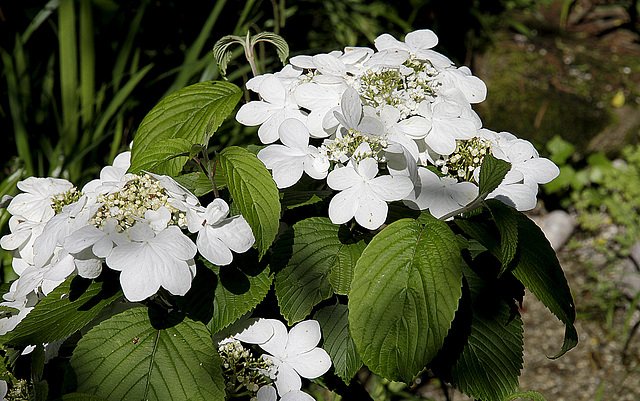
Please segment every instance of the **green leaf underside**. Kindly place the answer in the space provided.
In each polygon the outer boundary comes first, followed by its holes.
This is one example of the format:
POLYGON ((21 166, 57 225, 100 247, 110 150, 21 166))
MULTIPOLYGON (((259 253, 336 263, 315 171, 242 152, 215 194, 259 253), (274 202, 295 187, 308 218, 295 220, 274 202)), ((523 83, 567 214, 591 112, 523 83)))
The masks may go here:
POLYGON ((278 189, 269 172, 256 156, 242 148, 233 146, 224 149, 219 154, 219 166, 226 180, 228 188, 234 201, 252 229, 255 237, 257 246, 261 257, 265 254, 274 240, 278 230, 281 207, 279 200, 278 189))
POLYGON ((361 244, 346 243, 350 234, 346 227, 333 224, 328 218, 318 217, 313 217, 301 221, 293 225, 293 243, 291 255, 285 268, 276 275, 275 291, 282 314, 290 325, 302 320, 307 317, 315 305, 333 295, 332 281, 336 284, 340 293, 347 293, 350 282, 350 278, 358 250, 365 247, 361 244))
POLYGON ((356 264, 353 280, 349 294, 349 320, 351 333, 360 355, 366 365, 374 372, 390 380, 409 382, 431 361, 441 347, 453 320, 462 292, 461 258, 455 235, 445 222, 432 218, 423 226, 412 219, 398 220, 385 228, 373 238, 356 264))
POLYGON ((182 169, 188 159, 188 156, 176 156, 182 154, 188 154, 191 147, 191 143, 185 139, 181 138, 169 138, 157 143, 150 144, 143 154, 140 155, 137 160, 137 168, 142 171, 147 171, 159 174, 170 175, 177 175, 182 169))
POLYGON ((51 342, 63 339, 83 327, 96 317, 103 308, 123 294, 117 286, 104 282, 93 282, 76 276, 66 280, 43 299, 37 305, 18 325, 14 330, 0 337, 0 342, 18 347, 51 342))
POLYGON ((224 382, 222 378, 221 363, 208 331, 204 324, 184 318, 181 322, 165 328, 157 329, 152 325, 148 308, 132 308, 105 321, 92 329, 79 341, 70 361, 76 373, 79 392, 93 394, 111 400, 144 400, 146 395, 148 400, 225 400, 224 382))
POLYGON ((518 240, 518 229, 515 209, 506 205, 503 202, 493 199, 486 201, 500 234, 500 238, 502 259, 502 266, 500 274, 506 271, 507 267, 516 256, 518 240))
MULTIPOLYGON (((518 250, 512 273, 523 284, 556 316, 566 325, 563 343, 560 352, 552 358, 561 356, 576 345, 578 341, 577 331, 574 326, 575 316, 575 305, 568 284, 556 255, 544 234, 536 224, 525 215, 514 210, 518 233, 518 250)), ((478 219, 468 220, 456 219, 455 221, 460 228, 483 245, 497 258, 501 260, 501 247, 491 226, 485 221, 478 219)))
POLYGON ((498 187, 511 167, 509 162, 496 158, 489 152, 484 158, 481 166, 479 178, 479 195, 483 198, 498 187))
POLYGON ((467 395, 486 401, 502 401, 518 387, 518 379, 523 363, 523 334, 522 321, 519 314, 512 312, 511 306, 504 299, 500 299, 494 288, 484 286, 484 282, 469 269, 465 268, 465 276, 470 287, 473 309, 470 333, 460 356, 451 370, 452 384, 467 395))
POLYGON ((321 325, 323 337, 323 348, 329 353, 337 376, 341 378, 347 385, 362 366, 362 361, 359 356, 349 331, 348 314, 348 309, 346 305, 340 304, 328 306, 321 309, 313 316, 321 325))
POLYGON ((181 138, 192 144, 199 144, 206 145, 210 137, 233 110, 242 95, 241 90, 235 85, 229 82, 213 81, 207 81, 192 85, 172 93, 157 104, 142 121, 136 135, 133 146, 130 172, 136 173, 140 171, 142 162, 154 164, 165 159, 167 155, 159 155, 158 160, 152 160, 152 155, 147 155, 147 150, 172 138, 181 138))

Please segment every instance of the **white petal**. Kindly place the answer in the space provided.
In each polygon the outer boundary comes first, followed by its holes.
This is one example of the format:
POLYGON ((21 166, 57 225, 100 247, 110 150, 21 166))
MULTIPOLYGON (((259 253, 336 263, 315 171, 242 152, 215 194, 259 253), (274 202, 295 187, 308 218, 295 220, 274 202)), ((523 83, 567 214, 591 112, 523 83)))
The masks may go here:
POLYGON ((223 221, 221 225, 216 226, 216 235, 233 251, 237 253, 243 253, 250 249, 256 241, 251 228, 245 218, 241 215, 236 215, 223 221))
POLYGON ((267 386, 263 386, 257 391, 256 395, 257 401, 277 401, 277 394, 276 390, 273 386, 269 385, 267 386))
POLYGON ((363 187, 362 185, 357 185, 337 193, 331 200, 328 209, 328 214, 333 224, 339 224, 346 223, 354 217, 357 211, 359 206, 358 204, 361 191, 363 187))
POLYGON ((309 143, 309 132, 305 125, 300 121, 296 119, 285 119, 279 127, 279 136, 281 141, 285 146, 303 151, 305 151, 309 143))
POLYGON ((343 190, 355 185, 359 182, 363 181, 362 177, 358 173, 353 166, 349 165, 348 166, 335 169, 328 173, 327 179, 327 183, 329 187, 335 190, 343 190))
POLYGON ((319 323, 315 320, 306 320, 297 324, 290 330, 288 339, 287 352, 290 354, 298 354, 310 351, 320 342, 321 336, 321 331, 319 323))
POLYGON ((281 397, 282 396, 287 393, 293 391, 300 390, 302 385, 301 379, 297 372, 293 368, 289 366, 285 363, 279 363, 277 377, 275 383, 279 393, 281 397))
POLYGON ((246 326, 242 332, 233 335, 233 337, 240 341, 253 344, 262 344, 268 341, 274 334, 274 330, 273 326, 268 319, 258 318, 249 319, 244 326, 246 326))
POLYGON ((281 401, 315 401, 315 398, 314 398, 310 395, 300 390, 294 390, 289 392, 288 392, 281 396, 281 401))
POLYGON ((374 230, 380 227, 386 220, 388 209, 387 203, 376 196, 368 187, 367 190, 360 193, 358 200, 358 207, 355 214, 356 221, 362 226, 370 230, 374 230))
POLYGON ((281 321, 274 319, 266 319, 273 327, 273 335, 267 342, 258 345, 266 352, 276 357, 283 357, 286 353, 286 347, 288 339, 288 332, 286 326, 281 321))
POLYGON ((196 241, 198 252, 210 262, 215 265, 222 266, 230 264, 233 260, 233 256, 229 248, 215 235, 215 231, 212 226, 206 225, 203 229, 199 231, 196 241))
POLYGON ((405 42, 411 49, 415 51, 420 50, 425 50, 434 47, 438 44, 438 38, 434 32, 428 29, 421 29, 408 33, 405 38, 405 42))
POLYGON ((301 376, 310 379, 316 378, 322 375, 328 371, 332 365, 331 358, 325 350, 321 348, 315 348, 310 351, 293 356, 287 359, 285 363, 292 367, 301 376))

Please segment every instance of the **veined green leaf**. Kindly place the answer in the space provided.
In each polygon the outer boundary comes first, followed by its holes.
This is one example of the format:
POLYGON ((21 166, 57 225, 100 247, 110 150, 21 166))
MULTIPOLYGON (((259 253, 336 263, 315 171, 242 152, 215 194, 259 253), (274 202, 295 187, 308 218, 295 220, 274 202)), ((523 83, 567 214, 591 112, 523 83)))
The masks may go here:
POLYGON ((172 93, 157 104, 142 121, 138 130, 133 144, 131 166, 130 171, 136 173, 140 171, 140 159, 151 145, 172 138, 181 138, 188 141, 192 144, 199 144, 206 145, 210 137, 233 110, 242 93, 238 87, 228 82, 209 81, 195 84, 172 93))
POLYGON ((265 263, 258 263, 257 250, 253 249, 245 253, 234 256, 234 262, 230 266, 212 267, 211 273, 213 277, 206 282, 209 290, 214 290, 212 317, 206 328, 213 334, 226 327, 257 306, 265 297, 271 287, 272 277, 265 263))
POLYGON ((62 401, 107 401, 105 398, 94 395, 82 393, 68 393, 61 396, 62 401))
POLYGON ((106 306, 122 295, 118 285, 110 282, 91 282, 78 276, 66 280, 38 303, 34 309, 21 321, 15 329, 0 337, 0 342, 18 347, 55 341, 64 338, 85 326, 106 306))
MULTIPOLYGON (((483 280, 468 267, 464 267, 463 272, 469 286, 470 297, 463 296, 460 308, 445 344, 447 350, 463 348, 452 356, 445 352, 437 358, 450 370, 445 373, 437 371, 455 387, 471 397, 488 401, 502 401, 517 388, 519 375, 523 365, 523 334, 522 321, 516 309, 514 300, 494 286, 497 283, 483 280)), ((477 268, 483 269, 482 261, 477 268)))
POLYGON ((255 155, 240 147, 232 146, 221 151, 218 158, 219 166, 226 180, 229 191, 241 213, 251 227, 255 237, 257 246, 262 258, 275 239, 278 229, 281 208, 279 200, 278 189, 269 172, 264 165, 255 155))
POLYGON ((298 207, 305 206, 320 202, 329 197, 333 192, 329 190, 322 190, 318 191, 283 191, 281 194, 281 202, 283 207, 288 210, 298 207))
POLYGON ((502 256, 502 266, 499 276, 506 271, 509 265, 515 257, 518 247, 518 228, 516 214, 516 210, 500 201, 493 199, 489 199, 486 203, 490 211, 500 233, 501 252, 502 256))
POLYGON ((401 219, 387 226, 372 239, 357 262, 349 295, 349 320, 351 334, 363 361, 372 371, 390 380, 410 381, 431 361, 442 346, 453 320, 462 292, 461 256, 456 237, 446 223, 431 217, 422 225, 412 219, 401 219))
POLYGON ((282 314, 290 325, 303 320, 319 302, 332 296, 334 292, 329 276, 334 275, 334 281, 339 288, 340 293, 347 293, 356 258, 352 253, 359 253, 352 247, 362 250, 365 246, 353 240, 350 233, 345 226, 333 224, 328 218, 318 217, 313 217, 300 221, 292 226, 292 236, 286 236, 276 245, 282 254, 290 247, 290 255, 285 268, 276 274, 275 289, 282 314), (334 269, 340 270, 333 273, 334 269))
MULTIPOLYGON (((512 273, 523 284, 555 315, 566 325, 564 340, 560 352, 552 358, 559 357, 575 346, 578 341, 577 331, 574 326, 575 316, 575 305, 568 284, 556 255, 544 234, 537 225, 525 215, 514 210, 517 224, 518 236, 518 249, 512 273)), ((486 216, 479 216, 473 219, 455 219, 456 224, 466 233, 486 247, 497 259, 502 260, 502 252, 500 242, 496 239, 495 230, 490 220, 486 220, 486 216)))
POLYGON ((111 400, 225 400, 225 394, 221 363, 208 331, 203 323, 178 316, 162 316, 152 308, 133 308, 107 319, 92 329, 80 339, 70 361, 77 375, 78 392, 92 394, 111 400))
POLYGON ((324 307, 314 314, 314 318, 320 323, 323 335, 323 348, 329 353, 337 376, 341 378, 347 385, 362 366, 362 360, 361 360, 349 331, 348 312, 347 306, 342 304, 335 305, 324 307))
POLYGON ((151 145, 138 158, 137 164, 140 170, 161 174, 173 176, 179 174, 188 159, 188 156, 192 143, 182 138, 170 138, 151 145))
POLYGON ((484 158, 481 166, 479 180, 479 197, 483 199, 490 193, 498 187, 511 167, 510 163, 500 159, 495 158, 491 153, 487 153, 484 158))

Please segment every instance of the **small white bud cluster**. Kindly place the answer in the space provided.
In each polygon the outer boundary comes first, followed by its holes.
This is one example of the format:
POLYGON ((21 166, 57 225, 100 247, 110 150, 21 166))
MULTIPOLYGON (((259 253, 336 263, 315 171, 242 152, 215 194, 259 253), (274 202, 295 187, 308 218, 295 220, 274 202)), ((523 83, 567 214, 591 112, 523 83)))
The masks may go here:
POLYGON ((455 152, 436 161, 436 165, 442 174, 448 176, 455 178, 461 181, 475 182, 473 175, 476 168, 480 167, 485 156, 490 150, 490 144, 481 138, 477 137, 468 140, 456 140, 457 144, 455 152))
POLYGON ((162 206, 168 207, 172 214, 172 218, 171 223, 182 227, 186 227, 186 218, 185 214, 169 204, 169 198, 163 186, 156 180, 148 174, 143 175, 135 175, 133 179, 129 180, 121 191, 106 195, 102 194, 98 195, 98 202, 103 204, 93 217, 90 222, 97 227, 102 228, 105 222, 110 219, 114 219, 118 222, 118 226, 121 230, 125 230, 133 226, 138 219, 143 219, 147 210, 156 210, 162 206))
POLYGON ((55 214, 61 213, 64 206, 77 202, 82 196, 82 193, 75 188, 77 187, 73 187, 67 191, 62 193, 57 194, 51 197, 51 206, 55 212, 55 214))
POLYGON ((230 338, 219 344, 218 351, 222 360, 223 371, 227 384, 227 389, 233 394, 241 392, 242 387, 246 388, 250 393, 255 394, 261 386, 271 384, 275 377, 275 366, 271 360, 264 358, 255 358, 248 349, 244 348, 240 341, 230 338))
POLYGON ((376 71, 370 70, 366 71, 355 86, 358 90, 365 105, 373 106, 378 112, 382 110, 384 106, 389 105, 396 107, 400 112, 402 118, 417 114, 418 104, 425 99, 435 97, 434 87, 436 83, 431 79, 438 73, 429 63, 413 59, 404 62, 402 71, 397 69, 384 68, 376 71))
POLYGON ((342 162, 349 158, 359 161, 369 157, 378 158, 379 153, 388 145, 386 139, 376 136, 368 135, 351 127, 347 133, 340 138, 325 141, 320 149, 331 161, 342 162), (368 144, 368 147, 359 147, 364 143, 368 144))

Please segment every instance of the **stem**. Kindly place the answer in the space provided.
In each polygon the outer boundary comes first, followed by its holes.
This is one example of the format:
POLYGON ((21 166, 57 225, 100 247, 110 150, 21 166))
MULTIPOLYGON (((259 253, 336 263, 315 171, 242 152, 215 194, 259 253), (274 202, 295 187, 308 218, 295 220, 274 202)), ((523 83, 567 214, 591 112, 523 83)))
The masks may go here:
POLYGON ((485 198, 487 194, 482 194, 477 197, 469 204, 465 206, 451 212, 439 218, 441 220, 445 221, 450 218, 459 214, 471 211, 475 209, 483 203, 485 198))
POLYGON ((245 56, 251 68, 254 77, 258 75, 255 63, 255 60, 253 46, 250 40, 250 34, 248 31, 245 43, 243 47, 244 47, 245 52, 245 56))
POLYGON ((202 152, 206 164, 205 173, 208 177, 212 185, 213 190, 215 198, 219 198, 219 193, 217 187, 215 183, 215 172, 217 164, 217 157, 215 163, 214 161, 213 169, 211 169, 211 163, 208 156, 208 151, 204 148, 202 152))

